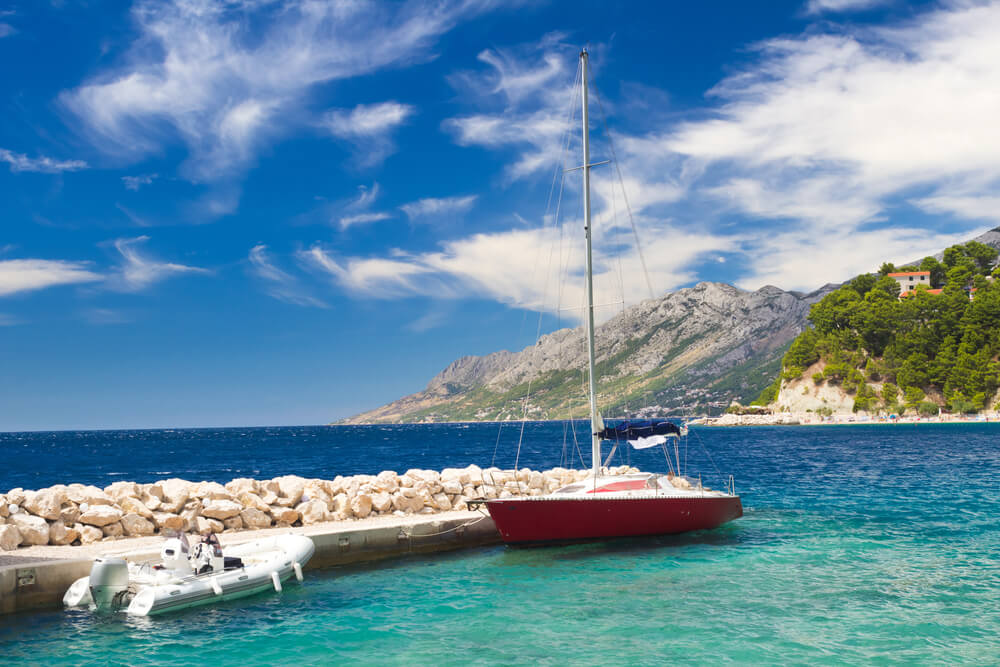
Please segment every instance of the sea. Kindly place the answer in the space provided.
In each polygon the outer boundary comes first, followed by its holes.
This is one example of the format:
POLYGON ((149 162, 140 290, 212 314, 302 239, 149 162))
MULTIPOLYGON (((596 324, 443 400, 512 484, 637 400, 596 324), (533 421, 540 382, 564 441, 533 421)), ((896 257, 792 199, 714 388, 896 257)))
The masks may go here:
MULTIPOLYGON (((708 486, 721 488, 732 474, 746 515, 718 529, 676 536, 530 548, 487 547, 308 572, 304 584, 238 601, 143 620, 62 610, 0 617, 0 664, 85 665, 443 665, 906 664, 1000 664, 1000 424, 896 425, 692 428, 687 443, 669 454, 708 486)), ((287 473, 316 477, 478 465, 543 469, 587 459, 585 424, 541 423, 252 428, 0 434, 0 490, 74 482, 105 485, 118 480, 147 482, 168 477, 225 482, 235 477, 269 478, 287 473)), ((616 451, 613 464, 630 463, 646 470, 666 470, 663 451, 616 451)))

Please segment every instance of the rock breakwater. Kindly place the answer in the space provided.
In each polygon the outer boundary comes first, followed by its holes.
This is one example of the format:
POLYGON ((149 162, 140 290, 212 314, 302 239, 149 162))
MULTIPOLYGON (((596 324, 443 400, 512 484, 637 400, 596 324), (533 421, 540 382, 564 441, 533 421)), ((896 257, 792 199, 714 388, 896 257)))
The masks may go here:
MULTIPOLYGON (((36 491, 17 488, 0 495, 0 550, 14 550, 20 546, 90 544, 98 541, 189 531, 229 532, 353 520, 382 515, 432 514, 446 511, 467 509, 467 500, 545 494, 586 477, 590 471, 559 468, 542 471, 528 469, 504 470, 494 467, 483 469, 473 465, 463 468, 449 468, 442 471, 411 469, 402 474, 387 470, 375 475, 336 476, 333 480, 312 479, 291 475, 265 480, 237 478, 223 485, 217 482, 194 482, 173 478, 150 483, 116 482, 104 488, 79 484, 57 485, 36 491)), ((638 473, 638 469, 622 466, 606 469, 607 474, 638 473)))

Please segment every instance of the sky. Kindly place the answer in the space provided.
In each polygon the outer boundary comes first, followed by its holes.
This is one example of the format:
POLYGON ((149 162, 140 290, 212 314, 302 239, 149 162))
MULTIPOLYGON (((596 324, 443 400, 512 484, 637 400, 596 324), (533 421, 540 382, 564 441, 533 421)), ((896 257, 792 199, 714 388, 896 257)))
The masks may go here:
POLYGON ((1000 224, 1000 3, 839 0, 628 3, 593 2, 177 0, 0 2, 0 431, 327 423, 413 393, 457 357, 530 346, 538 333, 578 324, 582 294, 582 207, 580 165, 579 110, 574 97, 580 48, 590 51, 592 161, 617 160, 592 170, 598 317, 603 320, 644 298, 715 279, 752 291, 766 285, 801 291, 935 252, 1000 224))

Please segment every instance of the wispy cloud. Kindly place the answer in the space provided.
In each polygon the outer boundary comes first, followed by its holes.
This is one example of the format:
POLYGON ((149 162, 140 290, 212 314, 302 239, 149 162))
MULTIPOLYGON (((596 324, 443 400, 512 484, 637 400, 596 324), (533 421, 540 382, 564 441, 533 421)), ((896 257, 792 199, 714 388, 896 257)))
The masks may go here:
POLYGON ((512 180, 525 177, 556 165, 563 150, 565 135, 569 127, 572 80, 572 72, 569 68, 575 49, 563 43, 563 35, 554 32, 537 43, 504 49, 487 50, 480 53, 477 59, 488 67, 484 71, 458 73, 449 79, 460 93, 479 105, 498 108, 494 110, 451 118, 443 124, 460 145, 493 148, 515 148, 521 151, 518 159, 507 168, 508 177, 512 180))
POLYGON ((833 13, 837 12, 856 11, 861 11, 888 4, 893 0, 808 0, 804 11, 808 14, 833 13))
MULTIPOLYGON (((563 241, 580 228, 579 220, 566 221, 563 231, 553 227, 522 229, 490 234, 478 234, 445 242, 440 251, 414 254, 396 250, 385 257, 337 257, 328 249, 318 245, 300 253, 303 262, 328 275, 338 286, 355 295, 370 298, 394 299, 417 295, 435 298, 490 298, 509 305, 535 310, 561 312, 569 319, 578 319, 583 296, 584 254, 563 241)), ((696 277, 687 267, 698 257, 718 251, 727 241, 711 234, 696 234, 661 224, 654 228, 645 252, 658 260, 650 266, 650 280, 658 292, 690 282, 696 277)), ((621 271, 621 265, 637 267, 640 261, 634 251, 617 242, 611 232, 599 245, 594 265, 598 304, 613 304, 600 313, 602 318, 620 311, 621 298, 633 302, 649 297, 648 286, 639 270, 621 271)))
POLYGON ((266 245, 261 244, 251 248, 248 257, 251 271, 256 277, 264 282, 267 294, 278 300, 297 305, 324 308, 328 307, 325 302, 308 294, 296 278, 276 266, 268 254, 266 245))
POLYGON ((347 141, 353 145, 360 166, 368 167, 380 163, 396 149, 391 136, 392 132, 406 121, 415 112, 412 106, 395 102, 385 102, 371 105, 359 105, 350 110, 336 109, 325 112, 319 124, 336 137, 347 141))
POLYGON ((346 229, 351 226, 375 222, 392 218, 391 214, 384 212, 372 212, 368 213, 362 213, 345 216, 340 218, 339 222, 341 229, 346 229))
POLYGON ((149 174, 133 176, 123 176, 122 180, 126 189, 134 191, 138 191, 142 185, 150 185, 158 175, 154 173, 155 174, 149 174))
POLYGON ((139 35, 123 62, 62 96, 64 103, 78 115, 96 146, 109 153, 136 160, 180 139, 188 148, 187 176, 194 181, 209 182, 231 179, 253 162, 260 148, 295 126, 312 122, 304 105, 313 86, 425 60, 436 38, 466 17, 492 8, 492 1, 372 3, 366 2, 327 3, 231 2, 139 0, 131 12, 139 35))
POLYGON ((159 261, 139 251, 137 247, 150 239, 147 235, 133 238, 120 238, 111 243, 121 256, 121 260, 116 269, 107 279, 107 286, 111 289, 126 292, 138 292, 156 283, 171 277, 184 274, 210 274, 210 270, 175 263, 159 261))
POLYGON ((9 24, 4 22, 0 22, 0 38, 8 37, 16 33, 17 31, 14 27, 9 24))
POLYGON ((27 259, 0 260, 0 296, 6 296, 17 293, 37 290, 60 285, 94 282, 102 280, 103 276, 93 271, 87 263, 61 260, 27 259))
POLYGON ((460 214, 471 210, 477 199, 477 195, 469 195, 444 198, 425 198, 400 206, 401 210, 412 220, 420 218, 460 214))
POLYGON ((79 160, 59 160, 44 156, 33 158, 4 149, 0 148, 0 161, 7 162, 12 172, 29 172, 56 173, 86 169, 88 166, 86 162, 79 160))
POLYGON ((16 316, 4 313, 0 313, 0 327, 17 326, 25 323, 25 320, 16 316))
POLYGON ((131 317, 120 311, 106 308, 90 308, 82 311, 82 316, 85 321, 93 325, 105 325, 124 324, 132 321, 131 317))

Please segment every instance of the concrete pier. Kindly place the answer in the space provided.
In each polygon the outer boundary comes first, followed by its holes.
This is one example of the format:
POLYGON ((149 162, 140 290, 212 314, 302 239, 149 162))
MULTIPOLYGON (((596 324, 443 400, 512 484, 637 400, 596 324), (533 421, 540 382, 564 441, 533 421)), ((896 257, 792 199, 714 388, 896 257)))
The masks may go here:
MULTIPOLYGON (((316 544, 316 553, 306 566, 306 571, 340 565, 402 556, 411 553, 429 553, 497 543, 501 541, 492 520, 484 513, 468 511, 453 511, 425 515, 387 516, 361 520, 323 523, 302 527, 228 533, 220 536, 223 547, 273 535, 292 532, 309 536, 316 544)), ((0 614, 59 608, 64 594, 73 581, 89 574, 93 557, 100 555, 119 555, 136 562, 157 559, 163 538, 157 536, 101 542, 84 546, 38 546, 20 549, 8 555, 0 555, 0 614)))

